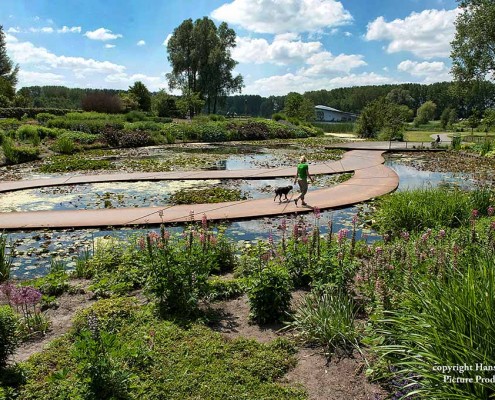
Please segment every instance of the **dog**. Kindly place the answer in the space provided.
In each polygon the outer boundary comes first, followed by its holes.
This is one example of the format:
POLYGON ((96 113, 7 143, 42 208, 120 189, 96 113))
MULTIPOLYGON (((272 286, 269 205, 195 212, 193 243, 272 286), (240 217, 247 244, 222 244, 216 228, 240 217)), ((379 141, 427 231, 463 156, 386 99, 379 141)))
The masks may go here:
POLYGON ((278 195, 279 199, 279 204, 282 200, 281 198, 283 194, 284 196, 285 194, 285 200, 288 201, 289 201, 287 195, 293 188, 294 187, 290 185, 288 186, 275 188, 275 193, 274 202, 276 199, 278 195))

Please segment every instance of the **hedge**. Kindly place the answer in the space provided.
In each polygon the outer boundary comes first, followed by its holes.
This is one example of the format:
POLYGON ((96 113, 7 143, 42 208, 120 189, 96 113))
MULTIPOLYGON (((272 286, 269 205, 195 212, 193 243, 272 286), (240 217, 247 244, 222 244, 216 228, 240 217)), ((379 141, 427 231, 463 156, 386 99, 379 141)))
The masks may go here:
POLYGON ((47 113, 59 116, 62 116, 70 112, 72 112, 75 110, 52 108, 29 108, 13 107, 8 108, 0 108, 0 118, 15 118, 20 120, 25 114, 29 118, 36 118, 36 115, 42 113, 47 113))

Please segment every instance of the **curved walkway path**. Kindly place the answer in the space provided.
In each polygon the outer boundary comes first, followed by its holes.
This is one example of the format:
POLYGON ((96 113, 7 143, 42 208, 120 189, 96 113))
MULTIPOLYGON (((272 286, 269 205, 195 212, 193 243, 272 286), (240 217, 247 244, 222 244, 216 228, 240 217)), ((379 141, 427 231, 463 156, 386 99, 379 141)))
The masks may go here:
MULTIPOLYGON (((254 200, 249 200, 211 204, 182 205, 159 207, 125 208, 85 210, 44 211, 0 213, 0 229, 72 228, 115 226, 125 226, 181 222, 190 221, 192 216, 195 220, 201 220, 204 213, 209 220, 220 220, 262 217, 291 213, 312 211, 313 207, 321 209, 336 208, 362 202, 395 190, 399 182, 397 174, 389 168, 383 165, 383 151, 365 150, 355 150, 345 153, 341 160, 325 163, 310 164, 311 175, 333 174, 354 171, 353 177, 345 182, 333 187, 310 192, 307 197, 308 207, 297 206, 292 202, 274 202, 272 197, 254 200)), ((84 175, 47 179, 0 182, 0 192, 4 192, 41 187, 104 182, 153 180, 229 179, 262 179, 286 177, 292 181, 296 167, 284 168, 236 170, 230 171, 207 171, 84 175)))

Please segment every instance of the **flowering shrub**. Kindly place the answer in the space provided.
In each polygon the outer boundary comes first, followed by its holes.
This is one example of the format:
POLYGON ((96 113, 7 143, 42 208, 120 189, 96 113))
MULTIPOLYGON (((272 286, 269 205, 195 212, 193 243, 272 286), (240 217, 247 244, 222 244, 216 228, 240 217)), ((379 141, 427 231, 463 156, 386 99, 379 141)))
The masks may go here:
POLYGON ((13 354, 18 345, 18 341, 17 328, 18 320, 11 307, 7 306, 0 306, 0 371, 5 366, 9 356, 13 354))

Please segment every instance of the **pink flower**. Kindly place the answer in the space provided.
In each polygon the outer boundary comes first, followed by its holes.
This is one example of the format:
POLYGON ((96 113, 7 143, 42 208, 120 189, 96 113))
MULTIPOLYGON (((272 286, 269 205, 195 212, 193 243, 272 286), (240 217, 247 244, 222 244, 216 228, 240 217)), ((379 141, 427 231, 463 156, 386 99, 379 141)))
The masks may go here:
POLYGON ((375 250, 378 255, 382 254, 383 252, 383 251, 382 247, 376 247, 376 248, 375 250))
POLYGON ((358 214, 355 214, 352 219, 352 223, 355 224, 358 222, 358 214))
POLYGON ((18 287, 12 292, 11 297, 13 304, 18 305, 33 305, 39 302, 42 296, 41 292, 37 290, 33 287, 27 286, 18 287))
POLYGON ((273 235, 272 234, 271 230, 270 230, 268 238, 268 241, 271 247, 273 247, 274 243, 273 235))
POLYGON ((204 233, 200 233, 199 237, 201 245, 202 244, 206 243, 205 242, 205 237, 204 233))
POLYGON ((318 207, 315 207, 313 211, 314 211, 314 214, 316 219, 320 219, 321 215, 320 210, 318 207))
POLYGON ((443 229, 438 232, 438 237, 440 238, 444 238, 446 235, 445 229, 444 231, 443 229))
POLYGON ((404 231, 405 232, 401 232, 401 236, 405 241, 409 241, 410 237, 410 234, 408 232, 404 231))
POLYGON ((308 242, 308 236, 305 235, 301 237, 302 242, 305 244, 308 242))
POLYGON ((287 222, 285 218, 283 218, 281 222, 280 229, 284 232, 286 231, 287 227, 287 222))
POLYGON ((146 247, 146 241, 144 237, 140 237, 138 241, 138 245, 141 250, 144 250, 146 247))
POLYGON ((478 217, 479 215, 479 211, 477 209, 473 209, 471 213, 471 215, 473 219, 478 217))
POLYGON ((202 221, 202 227, 205 231, 207 228, 207 226, 208 222, 206 214, 203 214, 202 221))
POLYGON ((346 239, 349 231, 347 230, 349 229, 340 229, 338 233, 338 240, 337 238, 338 243, 340 243, 346 239))
POLYGON ((489 216, 493 216, 495 212, 495 208, 493 206, 489 206, 487 210, 488 217, 489 216))

